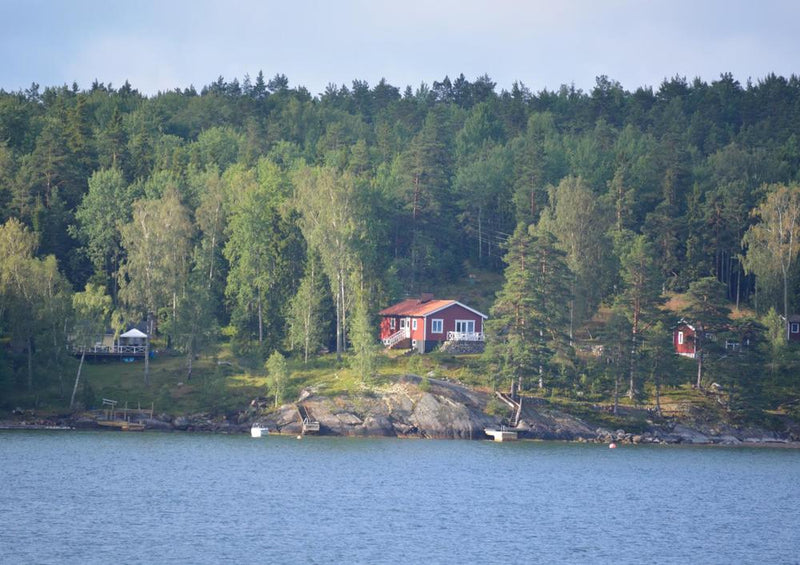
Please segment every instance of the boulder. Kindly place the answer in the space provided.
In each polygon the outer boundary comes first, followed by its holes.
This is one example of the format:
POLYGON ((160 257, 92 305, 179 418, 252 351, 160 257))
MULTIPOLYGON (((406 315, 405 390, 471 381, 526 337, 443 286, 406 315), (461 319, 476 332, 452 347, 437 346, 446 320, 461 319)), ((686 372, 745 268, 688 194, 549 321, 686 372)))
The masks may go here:
POLYGON ((151 430, 159 430, 164 431, 173 430, 172 425, 168 422, 164 421, 160 419, 149 419, 140 420, 140 423, 144 424, 146 429, 151 430))
POLYGON ((698 431, 681 424, 676 424, 672 431, 672 435, 679 437, 678 443, 704 444, 711 443, 710 437, 698 431))
POLYGON ((183 416, 178 416, 173 420, 172 425, 174 429, 181 430, 187 430, 189 427, 189 419, 183 416))

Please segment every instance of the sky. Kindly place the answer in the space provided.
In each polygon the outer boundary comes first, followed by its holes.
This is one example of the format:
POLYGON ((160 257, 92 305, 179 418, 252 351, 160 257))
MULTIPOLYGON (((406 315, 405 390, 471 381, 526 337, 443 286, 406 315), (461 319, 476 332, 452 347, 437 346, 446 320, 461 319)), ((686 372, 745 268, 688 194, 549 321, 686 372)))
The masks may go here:
POLYGON ((355 78, 374 86, 383 78, 401 90, 464 74, 469 81, 487 73, 501 91, 519 80, 534 92, 557 89, 564 83, 589 92, 601 74, 619 82, 627 90, 650 86, 656 90, 663 80, 678 76, 711 82, 728 71, 744 85, 750 78, 755 82, 771 73, 787 76, 800 72, 800 34, 795 30, 800 17, 800 2, 793 0, 326 0, 0 0, 0 90, 19 91, 36 83, 44 87, 75 83, 87 89, 94 80, 118 87, 126 80, 146 95, 193 85, 197 90, 222 76, 227 81, 263 73, 267 79, 278 73, 286 74, 292 87, 304 86, 316 96, 329 84, 350 85, 355 78))

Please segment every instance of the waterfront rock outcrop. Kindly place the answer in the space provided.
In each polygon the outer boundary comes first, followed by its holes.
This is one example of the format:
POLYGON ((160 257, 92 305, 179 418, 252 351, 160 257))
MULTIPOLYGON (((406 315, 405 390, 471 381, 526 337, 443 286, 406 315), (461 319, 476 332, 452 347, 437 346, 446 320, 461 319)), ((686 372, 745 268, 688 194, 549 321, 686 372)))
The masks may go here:
MULTIPOLYGON (((524 397, 519 414, 515 414, 507 403, 502 402, 490 391, 472 388, 457 382, 413 375, 401 375, 392 378, 389 384, 336 395, 312 388, 304 389, 295 402, 275 408, 271 399, 255 398, 240 412, 227 413, 159 414, 129 420, 151 430, 226 433, 246 433, 256 421, 273 432, 294 435, 304 434, 303 417, 319 424, 320 435, 366 437, 408 437, 462 439, 486 439, 485 429, 516 423, 520 439, 551 440, 632 444, 738 445, 798 445, 800 426, 786 416, 769 430, 753 425, 734 425, 721 414, 714 415, 700 410, 687 411, 679 417, 660 418, 643 408, 620 407, 620 414, 611 417, 608 407, 581 405, 581 418, 566 412, 544 398, 524 397), (608 420, 618 423, 614 428, 602 426, 608 420), (618 428, 630 424, 633 431, 618 428)), ((102 411, 42 418, 31 412, 19 412, 13 420, 0 422, 0 428, 85 429, 109 429, 100 425, 106 416, 102 411)))

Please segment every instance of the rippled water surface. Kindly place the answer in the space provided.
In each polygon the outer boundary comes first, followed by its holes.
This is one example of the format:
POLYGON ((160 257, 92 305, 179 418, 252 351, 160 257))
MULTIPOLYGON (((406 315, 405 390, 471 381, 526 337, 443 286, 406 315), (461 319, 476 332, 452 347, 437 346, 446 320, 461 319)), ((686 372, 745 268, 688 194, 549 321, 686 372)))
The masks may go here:
POLYGON ((141 433, 0 432, 0 561, 4 563, 652 563, 798 563, 800 559, 800 451, 788 449, 625 447, 613 451, 599 445, 451 441, 306 438, 301 441, 290 438, 141 433))

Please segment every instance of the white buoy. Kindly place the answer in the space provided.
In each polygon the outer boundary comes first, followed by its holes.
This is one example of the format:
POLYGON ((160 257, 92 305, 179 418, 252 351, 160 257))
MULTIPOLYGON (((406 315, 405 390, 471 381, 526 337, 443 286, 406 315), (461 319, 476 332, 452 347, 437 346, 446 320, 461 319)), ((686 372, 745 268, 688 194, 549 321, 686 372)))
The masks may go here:
POLYGON ((301 440, 302 439, 302 435, 298 435, 296 438, 297 440, 301 440))
POLYGON ((617 447, 616 443, 613 442, 609 444, 609 449, 616 449, 617 447))

